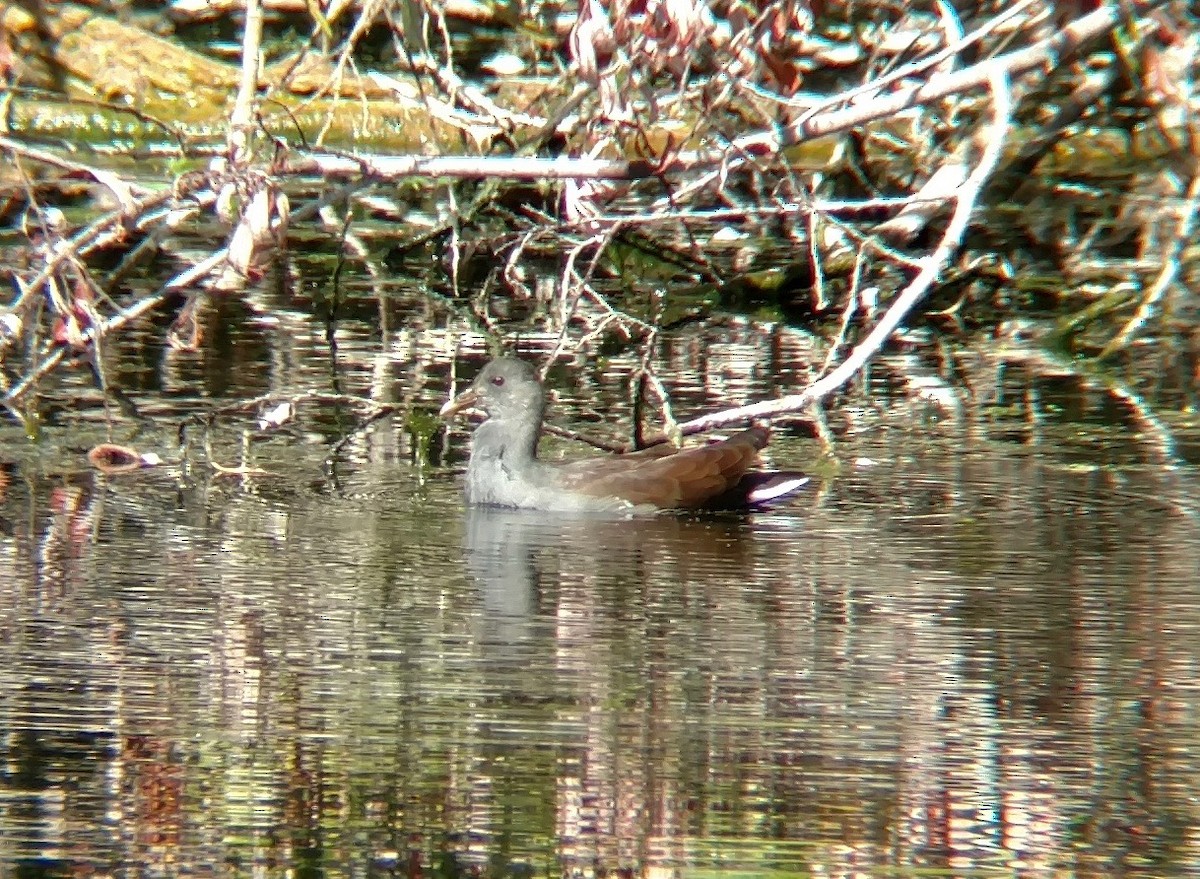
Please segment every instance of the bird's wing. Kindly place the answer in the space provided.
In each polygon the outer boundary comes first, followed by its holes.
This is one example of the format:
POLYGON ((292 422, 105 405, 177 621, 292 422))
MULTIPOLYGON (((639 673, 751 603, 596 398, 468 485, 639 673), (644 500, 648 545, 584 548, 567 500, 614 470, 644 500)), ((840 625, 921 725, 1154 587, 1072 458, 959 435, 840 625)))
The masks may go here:
POLYGON ((626 455, 569 463, 559 467, 559 480, 564 488, 597 497, 617 497, 636 505, 649 505, 661 508, 694 508, 702 506, 733 488, 756 461, 758 452, 770 438, 763 428, 750 428, 725 440, 679 450, 666 446, 659 446, 626 455))

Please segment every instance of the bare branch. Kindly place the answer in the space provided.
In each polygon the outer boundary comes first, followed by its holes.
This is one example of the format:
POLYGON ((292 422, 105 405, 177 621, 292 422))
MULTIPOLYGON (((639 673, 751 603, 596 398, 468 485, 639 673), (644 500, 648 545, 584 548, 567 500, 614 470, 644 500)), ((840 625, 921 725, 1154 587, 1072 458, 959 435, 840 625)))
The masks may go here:
POLYGON ((258 0, 246 0, 243 35, 241 76, 236 101, 230 118, 228 140, 229 155, 234 164, 244 161, 248 155, 257 96, 258 79, 263 19, 262 5, 258 0))
POLYGON ((979 163, 956 194, 956 206, 937 248, 923 260, 921 270, 901 293, 869 334, 837 368, 798 394, 702 416, 680 425, 682 433, 689 434, 723 425, 799 411, 834 392, 855 376, 879 350, 930 288, 961 243, 974 208, 985 183, 998 164, 1011 120, 1011 97, 1004 65, 994 65, 990 81, 992 97, 992 123, 986 134, 985 147, 979 163))

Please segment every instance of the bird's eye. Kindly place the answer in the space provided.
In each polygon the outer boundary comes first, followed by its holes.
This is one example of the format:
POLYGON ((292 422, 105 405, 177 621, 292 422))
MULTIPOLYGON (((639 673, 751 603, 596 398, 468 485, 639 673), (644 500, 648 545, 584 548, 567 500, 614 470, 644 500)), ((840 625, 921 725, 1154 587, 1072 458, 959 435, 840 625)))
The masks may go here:
POLYGON ((505 383, 505 377, 498 375, 491 378, 491 382, 494 386, 498 387, 502 387, 505 383))

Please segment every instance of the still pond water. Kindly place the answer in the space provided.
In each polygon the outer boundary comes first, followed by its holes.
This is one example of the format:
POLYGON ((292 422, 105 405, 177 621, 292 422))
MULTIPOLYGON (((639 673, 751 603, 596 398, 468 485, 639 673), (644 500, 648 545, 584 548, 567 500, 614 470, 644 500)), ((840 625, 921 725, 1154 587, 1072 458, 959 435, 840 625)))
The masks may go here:
MULTIPOLYGON (((752 516, 609 521, 464 510, 456 480, 466 452, 462 424, 418 467, 399 419, 359 433, 332 470, 326 460, 338 415, 318 401, 307 403, 308 426, 260 443, 256 463, 273 475, 243 480, 172 466, 111 478, 88 471, 81 452, 103 436, 99 411, 65 401, 99 398, 78 374, 47 391, 64 399, 36 449, 9 427, 0 440, 0 875, 439 876, 1163 876, 1200 874, 1200 544, 1193 465, 1164 466, 1084 391, 1060 390, 1063 415, 1032 442, 1027 426, 949 431, 937 417, 901 428, 885 412, 862 410, 839 450, 840 462, 794 504, 752 516), (1113 421, 1113 444, 1082 447, 1069 420, 1113 421)), ((128 356, 124 378, 132 399, 163 423, 226 400, 330 386, 437 408, 450 379, 403 338, 344 337, 332 370, 321 329, 287 318, 239 322, 247 338, 204 355, 128 356)), ((698 373, 693 347, 664 364, 687 414, 769 394, 782 369, 698 373)), ((594 422, 606 388, 584 368, 557 376, 559 422, 594 422)), ((751 343, 730 331, 697 347, 732 364, 762 362, 751 343)), ((802 429, 783 429, 773 449, 775 465, 804 466, 814 452, 802 429)), ((154 445, 120 420, 113 437, 154 445)), ((215 455, 236 458, 239 445, 227 436, 215 455)), ((464 375, 483 361, 477 349, 462 361, 464 375)))

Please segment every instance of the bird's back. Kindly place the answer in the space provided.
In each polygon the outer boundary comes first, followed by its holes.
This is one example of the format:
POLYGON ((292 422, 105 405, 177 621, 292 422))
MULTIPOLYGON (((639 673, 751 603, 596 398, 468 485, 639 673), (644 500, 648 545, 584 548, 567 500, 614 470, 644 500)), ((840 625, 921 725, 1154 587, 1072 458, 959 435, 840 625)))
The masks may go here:
POLYGON ((616 497, 636 506, 647 505, 662 509, 673 508, 693 509, 703 507, 734 489, 757 460, 758 453, 768 442, 770 436, 764 428, 752 427, 724 440, 682 449, 663 444, 628 454, 557 465, 559 482, 568 490, 596 497, 616 497))

